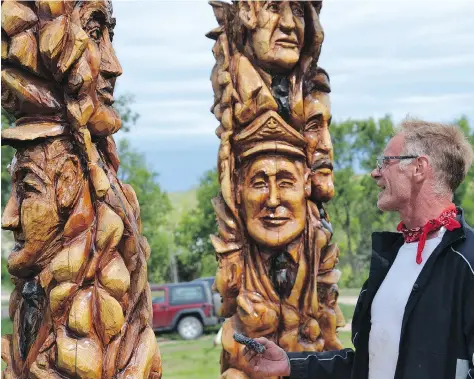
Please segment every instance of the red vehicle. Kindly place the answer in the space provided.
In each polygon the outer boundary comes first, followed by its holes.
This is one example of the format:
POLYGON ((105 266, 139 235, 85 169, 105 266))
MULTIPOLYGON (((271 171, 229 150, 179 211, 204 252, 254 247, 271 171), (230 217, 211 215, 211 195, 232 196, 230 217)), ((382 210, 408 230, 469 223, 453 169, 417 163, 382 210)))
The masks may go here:
POLYGON ((151 285, 153 314, 153 329, 156 331, 167 331, 176 330, 183 339, 194 339, 199 337, 203 332, 204 326, 210 326, 218 323, 218 319, 215 313, 211 291, 207 282, 197 282, 156 285, 151 285))

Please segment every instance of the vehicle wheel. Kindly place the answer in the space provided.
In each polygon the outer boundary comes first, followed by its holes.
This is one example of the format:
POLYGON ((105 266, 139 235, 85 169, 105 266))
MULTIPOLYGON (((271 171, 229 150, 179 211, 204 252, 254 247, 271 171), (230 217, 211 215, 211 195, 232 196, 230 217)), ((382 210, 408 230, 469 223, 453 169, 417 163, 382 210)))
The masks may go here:
POLYGON ((183 318, 179 321, 177 329, 179 334, 183 339, 190 340, 195 339, 202 335, 203 331, 203 326, 199 319, 193 316, 188 316, 183 318))

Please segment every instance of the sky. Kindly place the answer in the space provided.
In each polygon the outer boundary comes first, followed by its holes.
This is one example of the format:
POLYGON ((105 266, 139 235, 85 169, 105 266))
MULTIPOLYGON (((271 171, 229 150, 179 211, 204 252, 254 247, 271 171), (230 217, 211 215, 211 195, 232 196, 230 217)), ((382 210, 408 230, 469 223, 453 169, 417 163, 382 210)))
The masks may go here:
MULTIPOLYGON (((379 118, 389 113, 397 122, 408 115, 434 121, 451 121, 465 114, 474 125, 474 0, 325 0, 320 18, 326 34, 319 63, 330 75, 333 120, 340 121, 350 118, 379 118)), ((214 42, 204 35, 217 25, 211 6, 204 0, 184 1, 120 1, 114 0, 114 12, 117 22, 113 43, 124 73, 117 81, 115 97, 128 92, 136 97, 132 109, 140 114, 139 120, 129 133, 118 132, 115 139, 128 138, 134 149, 145 155, 148 166, 159 174, 158 180, 163 189, 169 192, 184 191, 197 186, 204 172, 216 166, 218 141, 215 132, 218 123, 210 109, 213 99, 212 87, 209 79, 214 60, 211 50, 214 42)))

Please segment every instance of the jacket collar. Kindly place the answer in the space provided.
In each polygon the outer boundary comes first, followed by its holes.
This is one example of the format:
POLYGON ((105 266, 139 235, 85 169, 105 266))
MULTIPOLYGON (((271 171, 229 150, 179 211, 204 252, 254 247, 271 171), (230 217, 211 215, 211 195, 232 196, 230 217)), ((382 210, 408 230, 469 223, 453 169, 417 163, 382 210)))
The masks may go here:
MULTIPOLYGON (((376 254, 382 258, 387 260, 390 265, 393 263, 400 247, 404 244, 402 233, 394 232, 374 232, 372 235, 372 245, 373 255, 376 254)), ((442 240, 442 245, 448 246, 460 239, 465 238, 465 229, 467 225, 464 216, 463 209, 457 206, 457 215, 456 220, 461 223, 461 227, 452 231, 446 231, 442 240)))

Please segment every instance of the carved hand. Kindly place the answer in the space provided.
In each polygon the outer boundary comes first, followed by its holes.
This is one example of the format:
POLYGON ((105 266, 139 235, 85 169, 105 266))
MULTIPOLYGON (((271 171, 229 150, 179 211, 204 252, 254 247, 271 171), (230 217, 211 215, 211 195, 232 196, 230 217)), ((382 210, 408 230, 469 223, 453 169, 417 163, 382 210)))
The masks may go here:
POLYGON ((259 294, 255 292, 245 292, 240 294, 237 298, 238 311, 240 318, 245 325, 247 330, 253 332, 257 332, 261 335, 265 335, 274 332, 278 324, 277 319, 278 315, 273 304, 266 300, 259 294))

